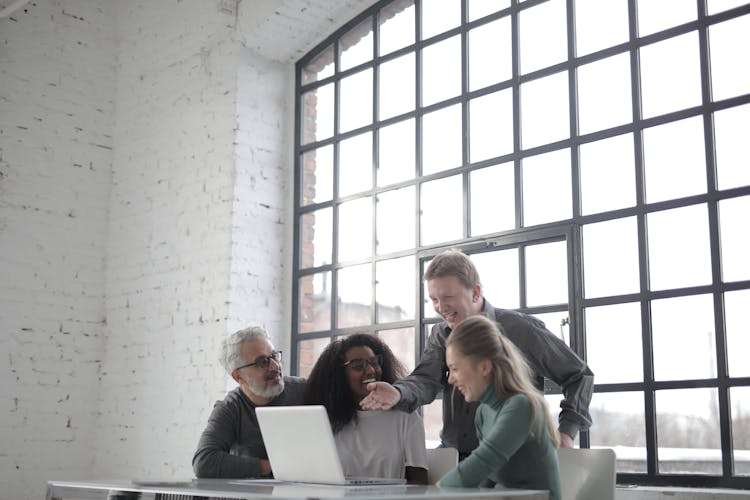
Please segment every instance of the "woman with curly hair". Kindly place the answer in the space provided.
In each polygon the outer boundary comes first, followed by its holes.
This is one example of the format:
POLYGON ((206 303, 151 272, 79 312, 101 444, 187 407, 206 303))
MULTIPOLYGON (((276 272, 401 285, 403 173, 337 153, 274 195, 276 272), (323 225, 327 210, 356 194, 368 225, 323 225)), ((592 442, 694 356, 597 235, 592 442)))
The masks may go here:
POLYGON ((457 324, 446 341, 446 359, 449 372, 448 382, 462 393, 467 402, 480 401, 474 420, 480 444, 473 452, 440 480, 440 486, 461 487, 484 487, 542 489, 550 491, 550 500, 560 500, 560 482, 557 455, 559 437, 543 395, 533 386, 530 370, 522 354, 500 331, 495 323, 485 316, 478 315, 467 318, 457 324))
POLYGON ((360 411, 357 404, 367 395, 367 384, 377 381, 393 382, 405 374, 405 369, 387 345, 377 337, 367 334, 352 334, 327 346, 316 363, 308 379, 305 394, 305 404, 318 404, 326 407, 341 461, 347 476, 362 476, 396 478, 406 478, 409 483, 427 484, 425 440, 423 423, 419 414, 399 411, 360 411))

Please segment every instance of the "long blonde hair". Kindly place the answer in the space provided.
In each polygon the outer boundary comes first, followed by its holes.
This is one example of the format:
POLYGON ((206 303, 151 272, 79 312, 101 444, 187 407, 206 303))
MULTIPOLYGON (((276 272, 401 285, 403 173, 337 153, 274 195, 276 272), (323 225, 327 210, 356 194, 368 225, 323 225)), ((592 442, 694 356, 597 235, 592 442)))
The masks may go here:
POLYGON ((549 412, 547 403, 542 393, 533 385, 531 371, 523 355, 517 347, 502 334, 498 325, 484 315, 475 315, 461 321, 451 332, 446 343, 446 348, 450 346, 461 354, 477 361, 486 359, 492 362, 492 380, 497 395, 503 399, 519 394, 526 396, 531 404, 531 417, 529 430, 532 435, 536 434, 535 430, 542 429, 542 425, 546 426, 549 436, 555 447, 559 446, 559 435, 549 412))

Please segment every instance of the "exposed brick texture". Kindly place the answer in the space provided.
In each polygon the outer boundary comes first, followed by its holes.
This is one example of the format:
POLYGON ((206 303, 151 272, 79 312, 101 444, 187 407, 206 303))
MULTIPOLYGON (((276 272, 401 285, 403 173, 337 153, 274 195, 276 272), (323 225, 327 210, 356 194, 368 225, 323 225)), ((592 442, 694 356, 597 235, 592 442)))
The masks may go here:
POLYGON ((228 382, 217 361, 219 339, 237 328, 256 323, 266 325, 280 348, 289 351, 292 232, 293 62, 373 0, 163 0, 100 0, 35 0, 0 23, 0 357, 0 500, 42 499, 46 480, 142 476, 192 476, 190 459, 213 402, 224 395, 228 382))

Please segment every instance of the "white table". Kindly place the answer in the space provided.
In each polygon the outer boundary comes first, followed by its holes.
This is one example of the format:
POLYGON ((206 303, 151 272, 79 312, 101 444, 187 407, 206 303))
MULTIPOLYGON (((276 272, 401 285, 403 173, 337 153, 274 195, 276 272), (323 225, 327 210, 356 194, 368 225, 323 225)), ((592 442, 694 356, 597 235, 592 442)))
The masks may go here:
POLYGON ((536 490, 508 490, 453 488, 442 489, 435 486, 400 485, 388 486, 335 486, 272 482, 259 482, 242 480, 205 479, 145 486, 128 480, 74 481, 47 481, 47 500, 87 500, 91 499, 114 500, 176 500, 213 499, 238 499, 259 500, 263 499, 290 500, 308 499, 325 500, 347 497, 355 497, 359 500, 419 500, 426 499, 449 500, 497 499, 508 500, 548 500, 548 492, 536 490))

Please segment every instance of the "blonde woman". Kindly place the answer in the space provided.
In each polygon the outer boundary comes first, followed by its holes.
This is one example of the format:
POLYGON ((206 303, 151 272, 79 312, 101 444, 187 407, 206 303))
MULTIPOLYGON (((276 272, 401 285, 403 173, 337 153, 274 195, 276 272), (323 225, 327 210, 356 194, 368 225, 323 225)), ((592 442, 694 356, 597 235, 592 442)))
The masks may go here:
POLYGON ((461 392, 467 402, 480 401, 475 418, 475 423, 479 444, 473 452, 442 478, 439 484, 444 487, 487 487, 550 490, 550 500, 560 500, 560 483, 556 449, 559 443, 559 437, 548 411, 544 396, 533 386, 529 368, 521 353, 499 330, 497 325, 487 317, 476 315, 461 321, 450 334, 446 343, 446 359, 449 372, 448 382, 461 392))

